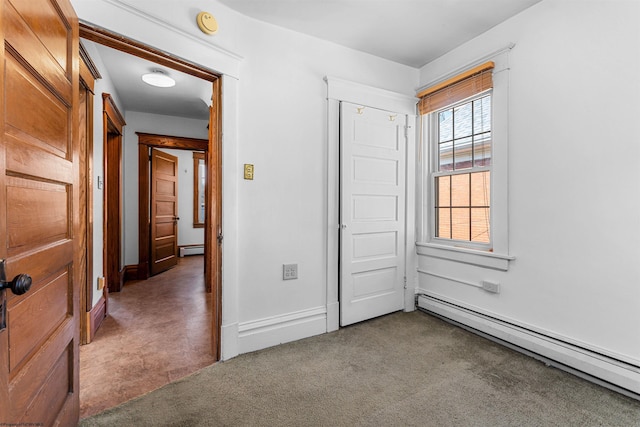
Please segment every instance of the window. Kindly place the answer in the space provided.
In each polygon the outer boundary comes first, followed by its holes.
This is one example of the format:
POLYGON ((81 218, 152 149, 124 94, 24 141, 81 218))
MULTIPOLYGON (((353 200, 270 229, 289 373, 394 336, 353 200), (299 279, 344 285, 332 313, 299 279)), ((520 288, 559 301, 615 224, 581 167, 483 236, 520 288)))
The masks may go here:
POLYGON ((436 122, 430 127, 435 130, 435 135, 430 138, 435 165, 431 174, 433 189, 433 228, 434 238, 489 245, 491 241, 490 201, 491 177, 491 94, 484 94, 478 98, 431 113, 429 119, 436 122))
POLYGON ((206 171, 205 154, 200 152, 194 152, 193 155, 194 167, 193 171, 194 177, 193 213, 193 228, 204 228, 205 219, 206 171))
POLYGON ((508 49, 493 55, 493 61, 479 65, 442 82, 430 86, 417 95, 420 100, 418 105, 422 120, 422 151, 419 157, 421 178, 418 199, 421 208, 417 247, 417 254, 506 271, 513 256, 509 255, 508 219, 508 82, 509 78, 508 49), (501 71, 493 71, 496 66, 501 71))

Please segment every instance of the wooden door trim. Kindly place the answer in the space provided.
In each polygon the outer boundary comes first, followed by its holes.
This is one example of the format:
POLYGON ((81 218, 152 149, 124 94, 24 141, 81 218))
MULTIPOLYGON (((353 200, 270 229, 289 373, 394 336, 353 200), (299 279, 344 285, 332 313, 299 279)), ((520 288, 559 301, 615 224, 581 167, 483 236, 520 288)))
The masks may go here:
POLYGON ((85 266, 82 270, 85 274, 84 280, 81 281, 80 300, 81 313, 80 317, 81 345, 91 342, 92 319, 89 314, 92 310, 93 294, 93 199, 93 156, 94 152, 93 135, 93 124, 94 88, 95 80, 102 77, 81 42, 80 45, 79 54, 81 59, 79 68, 80 84, 86 93, 84 106, 84 110, 80 117, 79 132, 85 144, 81 144, 80 167, 80 197, 81 225, 85 229, 80 233, 85 242, 83 246, 85 266))
POLYGON ((209 150, 207 151, 206 170, 207 175, 205 217, 205 286, 212 295, 212 353, 217 361, 221 358, 222 297, 222 181, 222 81, 218 79, 213 82, 212 104, 210 108, 209 131, 209 150))
POLYGON ((150 232, 149 228, 150 220, 149 206, 150 202, 150 168, 149 164, 150 156, 150 148, 160 148, 190 150, 207 152, 209 147, 209 141, 205 139, 201 139, 136 132, 138 136, 138 155, 139 159, 138 166, 138 195, 139 237, 138 241, 139 245, 139 251, 137 271, 137 280, 147 280, 150 276, 150 250, 149 246, 150 238, 150 232))
POLYGON ((148 45, 132 40, 105 29, 93 26, 80 22, 80 37, 130 54, 185 73, 200 78, 204 80, 214 82, 220 77, 211 70, 169 55, 148 45))
POLYGON ((110 94, 102 93, 103 103, 104 178, 103 205, 103 272, 110 292, 119 292, 123 284, 123 273, 120 267, 121 255, 122 191, 122 138, 123 128, 126 124, 123 117, 110 94), (109 194, 113 185, 117 186, 117 198, 110 200, 109 194), (115 268, 108 263, 109 257, 114 257, 116 261, 115 268))
POLYGON ((222 87, 220 75, 209 69, 180 59, 147 45, 137 42, 105 29, 80 23, 80 37, 186 73, 213 83, 212 97, 213 107, 211 107, 207 170, 209 193, 206 200, 210 206, 207 211, 208 221, 205 225, 205 245, 211 256, 206 255, 205 270, 205 277, 206 286, 212 290, 213 301, 212 306, 212 353, 217 361, 220 357, 221 323, 222 312, 221 297, 222 293, 221 274, 221 266, 222 252, 220 244, 214 244, 218 225, 222 225, 222 110, 221 106, 222 98, 222 87), (216 270, 214 275, 211 269, 215 266, 216 270))

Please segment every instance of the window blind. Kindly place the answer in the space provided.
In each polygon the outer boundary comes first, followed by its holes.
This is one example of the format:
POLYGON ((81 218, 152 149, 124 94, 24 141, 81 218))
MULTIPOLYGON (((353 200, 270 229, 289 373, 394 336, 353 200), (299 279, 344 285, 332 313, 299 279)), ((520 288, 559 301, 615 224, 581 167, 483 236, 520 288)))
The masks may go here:
POLYGON ((420 100, 418 104, 419 111, 421 115, 427 114, 470 97, 493 87, 492 76, 492 71, 494 67, 494 63, 490 61, 466 71, 460 74, 428 88, 418 93, 420 100))

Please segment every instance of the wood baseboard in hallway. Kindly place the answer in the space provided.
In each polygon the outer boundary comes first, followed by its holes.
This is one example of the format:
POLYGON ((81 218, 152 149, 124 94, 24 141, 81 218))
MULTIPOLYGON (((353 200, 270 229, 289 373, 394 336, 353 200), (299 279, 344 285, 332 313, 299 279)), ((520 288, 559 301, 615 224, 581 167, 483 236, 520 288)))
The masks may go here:
POLYGON ((109 315, 97 332, 94 341, 80 348, 80 417, 84 418, 134 398, 185 376, 213 363, 214 359, 211 353, 211 294, 206 293, 204 287, 204 256, 191 256, 179 259, 178 267, 144 281, 128 282, 121 292, 109 295, 109 315))

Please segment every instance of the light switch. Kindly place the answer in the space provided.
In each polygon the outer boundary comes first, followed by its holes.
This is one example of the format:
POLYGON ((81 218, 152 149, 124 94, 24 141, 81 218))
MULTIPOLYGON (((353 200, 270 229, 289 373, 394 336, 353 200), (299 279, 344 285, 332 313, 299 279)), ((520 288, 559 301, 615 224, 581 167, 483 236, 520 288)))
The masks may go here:
POLYGON ((244 179, 247 180, 253 180, 254 174, 254 165, 252 164, 244 164, 244 179))

